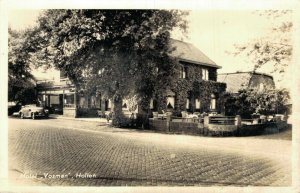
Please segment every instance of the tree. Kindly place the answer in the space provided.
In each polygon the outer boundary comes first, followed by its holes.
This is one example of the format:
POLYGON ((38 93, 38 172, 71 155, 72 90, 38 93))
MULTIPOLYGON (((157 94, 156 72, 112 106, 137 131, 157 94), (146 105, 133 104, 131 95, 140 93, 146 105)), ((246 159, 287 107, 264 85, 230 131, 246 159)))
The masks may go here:
POLYGON ((239 114, 243 118, 251 118, 251 114, 258 113, 266 115, 277 114, 283 114, 287 113, 288 109, 287 105, 288 105, 290 98, 289 92, 285 89, 266 90, 262 92, 256 91, 249 89, 238 90, 240 91, 237 94, 229 93, 223 96, 226 98, 224 99, 226 115, 234 116, 239 114))
POLYGON ((29 62, 29 56, 24 47, 25 43, 25 34, 28 32, 20 32, 14 31, 9 28, 8 31, 9 36, 8 39, 8 97, 8 101, 17 101, 25 103, 30 103, 35 102, 36 97, 35 92, 34 76, 31 73, 31 68, 29 62))
MULTIPOLYGON (((169 44, 170 32, 175 28, 186 29, 186 23, 184 16, 188 13, 175 10, 46 10, 38 20, 38 25, 29 38, 31 47, 34 51, 32 58, 39 65, 53 66, 58 69, 64 71, 68 77, 75 85, 77 89, 85 89, 92 92, 99 91, 103 97, 113 98, 114 108, 114 115, 113 123, 119 127, 122 117, 122 99, 136 92, 144 101, 150 100, 156 87, 166 87, 171 84, 177 62, 168 56, 172 49, 169 44)), ((147 105, 142 105, 147 111, 147 105)))
POLYGON ((284 74, 286 67, 290 64, 292 57, 292 49, 293 51, 292 42, 292 28, 293 24, 291 18, 292 11, 286 10, 267 10, 265 11, 256 11, 255 14, 258 14, 263 17, 267 17, 271 22, 275 22, 269 32, 266 36, 260 37, 249 42, 244 44, 236 44, 235 47, 236 49, 234 53, 235 56, 239 55, 243 55, 248 57, 252 61, 254 65, 253 69, 254 71, 263 67, 269 64, 273 66, 269 73, 273 73, 284 74))

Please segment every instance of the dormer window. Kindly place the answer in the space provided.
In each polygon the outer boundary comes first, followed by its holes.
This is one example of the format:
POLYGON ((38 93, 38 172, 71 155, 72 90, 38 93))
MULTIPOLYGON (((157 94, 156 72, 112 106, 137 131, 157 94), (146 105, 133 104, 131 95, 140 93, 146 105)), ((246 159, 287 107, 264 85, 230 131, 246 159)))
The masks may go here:
POLYGON ((209 73, 208 69, 206 69, 202 68, 202 80, 209 80, 209 73))
POLYGON ((260 83, 259 86, 259 91, 261 92, 265 90, 265 85, 262 83, 260 83))

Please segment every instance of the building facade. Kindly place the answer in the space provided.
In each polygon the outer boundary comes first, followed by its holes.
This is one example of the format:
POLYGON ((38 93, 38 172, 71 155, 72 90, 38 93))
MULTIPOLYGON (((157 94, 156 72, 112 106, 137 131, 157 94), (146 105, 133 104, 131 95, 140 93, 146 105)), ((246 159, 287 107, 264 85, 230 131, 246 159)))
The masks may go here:
MULTIPOLYGON (((194 46, 192 44, 176 40, 171 40, 171 46, 175 47, 175 49, 170 56, 176 58, 179 63, 180 68, 178 69, 179 75, 176 87, 165 90, 163 99, 153 96, 150 102, 150 107, 151 111, 157 111, 159 100, 165 100, 165 109, 180 114, 181 111, 198 112, 221 111, 221 104, 220 99, 222 94, 226 88, 226 84, 217 82, 217 71, 220 67, 194 46)), ((52 109, 52 113, 57 113, 72 117, 89 116, 97 116, 99 112, 112 111, 112 100, 103 98, 100 93, 94 93, 90 94, 76 90, 74 86, 64 74, 63 72, 60 72, 60 82, 50 81, 41 81, 37 82, 37 87, 38 99, 42 105, 52 109)), ((138 113, 138 107, 134 111, 132 108, 132 99, 123 99, 123 111, 127 114, 138 113)))

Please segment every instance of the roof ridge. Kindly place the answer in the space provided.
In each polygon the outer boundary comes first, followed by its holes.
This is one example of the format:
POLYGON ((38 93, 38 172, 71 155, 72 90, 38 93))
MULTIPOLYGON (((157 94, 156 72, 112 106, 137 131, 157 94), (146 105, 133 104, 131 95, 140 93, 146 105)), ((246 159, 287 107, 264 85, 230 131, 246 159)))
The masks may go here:
POLYGON ((202 65, 207 66, 209 66, 217 68, 221 68, 221 66, 219 66, 211 59, 198 48, 192 43, 183 41, 184 40, 179 40, 172 38, 170 38, 170 43, 172 47, 176 47, 176 49, 170 54, 173 55, 175 57, 177 57, 183 61, 187 61, 188 62, 202 65))
POLYGON ((250 73, 259 75, 263 75, 271 77, 273 77, 273 76, 267 73, 260 72, 254 71, 237 71, 235 72, 222 73, 218 73, 218 75, 222 75, 235 74, 250 73))

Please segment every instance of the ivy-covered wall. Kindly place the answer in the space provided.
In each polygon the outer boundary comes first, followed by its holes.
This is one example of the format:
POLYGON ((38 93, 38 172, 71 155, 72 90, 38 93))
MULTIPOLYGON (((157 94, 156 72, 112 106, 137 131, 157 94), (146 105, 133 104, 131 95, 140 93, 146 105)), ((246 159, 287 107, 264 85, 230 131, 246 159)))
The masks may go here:
POLYGON ((226 89, 226 84, 213 81, 197 80, 191 81, 193 80, 184 79, 180 79, 182 80, 178 80, 177 85, 178 86, 174 88, 175 96, 175 107, 174 112, 176 115, 180 115, 182 110, 183 111, 196 112, 196 111, 201 112, 209 112, 210 110, 210 105, 212 97, 212 94, 214 94, 216 98, 217 104, 217 108, 216 108, 220 113, 222 110, 222 96, 226 89), (200 99, 200 109, 196 109, 195 99, 200 99), (189 109, 186 108, 187 99, 189 99, 190 103, 189 104, 189 109))
POLYGON ((181 66, 186 67, 187 70, 186 79, 193 80, 201 80, 203 79, 202 74, 202 69, 207 69, 209 72, 209 80, 216 81, 217 81, 217 69, 212 67, 205 66, 201 66, 198 64, 193 64, 185 62, 180 62, 181 66))
MULTIPOLYGON (((201 66, 196 64, 184 63, 181 62, 182 66, 180 67, 185 67, 186 73, 186 78, 182 78, 181 73, 182 69, 178 69, 178 78, 175 85, 169 89, 175 93, 175 106, 172 110, 174 115, 181 116, 181 111, 197 112, 209 112, 212 94, 214 94, 216 98, 217 107, 216 108, 219 112, 223 112, 223 107, 222 96, 227 88, 225 83, 216 82, 217 76, 217 70, 216 68, 201 66), (209 80, 202 80, 202 68, 208 69, 209 73, 209 80), (200 99, 200 109, 196 109, 195 99, 200 99), (187 98, 190 101, 188 110, 186 107, 187 98)), ((158 106, 153 110, 171 110, 167 108, 166 100, 167 94, 165 90, 156 93, 165 93, 155 97, 155 102, 158 106)))

